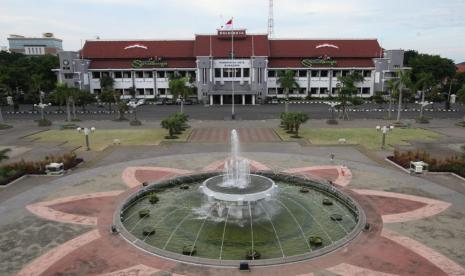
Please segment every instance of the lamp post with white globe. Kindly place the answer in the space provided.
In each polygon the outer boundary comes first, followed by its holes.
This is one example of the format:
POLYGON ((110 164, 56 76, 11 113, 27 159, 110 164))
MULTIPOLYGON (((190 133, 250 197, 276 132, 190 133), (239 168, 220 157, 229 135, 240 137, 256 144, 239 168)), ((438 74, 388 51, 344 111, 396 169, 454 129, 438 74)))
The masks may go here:
POLYGON ((95 132, 96 128, 94 127, 89 128, 85 127, 85 128, 78 127, 77 130, 79 133, 83 133, 85 136, 86 146, 86 150, 89 151, 90 149, 89 138, 89 134, 95 132))
POLYGON ((386 126, 380 127, 382 126, 376 126, 376 130, 379 131, 381 131, 382 135, 382 143, 381 148, 384 149, 385 149, 386 138, 387 132, 392 131, 394 128, 394 126, 390 125, 392 126, 386 126))
POLYGON ((417 100, 415 103, 420 105, 420 118, 423 118, 424 108, 429 105, 432 105, 433 103, 434 102, 429 102, 424 100, 423 98, 422 101, 418 102, 417 100))
POLYGON ((38 107, 40 109, 41 113, 41 119, 42 121, 45 120, 44 111, 45 108, 52 105, 51 104, 51 103, 46 104, 41 102, 38 104, 34 104, 34 107, 38 107))

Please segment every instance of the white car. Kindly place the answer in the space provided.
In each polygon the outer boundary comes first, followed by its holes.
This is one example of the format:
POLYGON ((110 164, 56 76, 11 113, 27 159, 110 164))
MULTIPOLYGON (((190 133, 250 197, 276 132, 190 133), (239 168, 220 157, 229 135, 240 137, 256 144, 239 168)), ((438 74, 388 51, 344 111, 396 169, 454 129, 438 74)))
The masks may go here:
POLYGON ((144 105, 146 103, 145 99, 139 99, 137 103, 139 105, 144 105))

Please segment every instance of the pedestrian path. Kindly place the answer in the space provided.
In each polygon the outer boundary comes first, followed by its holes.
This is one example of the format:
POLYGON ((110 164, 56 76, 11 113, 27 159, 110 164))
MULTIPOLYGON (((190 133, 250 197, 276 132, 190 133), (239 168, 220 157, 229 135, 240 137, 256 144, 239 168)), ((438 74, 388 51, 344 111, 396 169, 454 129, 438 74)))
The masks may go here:
MULTIPOLYGON (((194 128, 188 139, 189 142, 206 143, 229 143, 229 140, 231 128, 212 128, 194 128)), ((271 142, 278 142, 282 140, 280 138, 272 128, 239 128, 237 129, 241 143, 248 143, 271 142)))

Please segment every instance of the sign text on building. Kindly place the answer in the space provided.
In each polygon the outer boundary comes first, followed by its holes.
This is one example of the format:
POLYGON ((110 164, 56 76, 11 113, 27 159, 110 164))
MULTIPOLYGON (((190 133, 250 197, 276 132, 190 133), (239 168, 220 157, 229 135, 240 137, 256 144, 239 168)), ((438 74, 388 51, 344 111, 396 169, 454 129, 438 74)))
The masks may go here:
POLYGON ((164 61, 160 58, 151 58, 147 60, 133 60, 132 63, 132 68, 153 67, 161 68, 169 66, 168 65, 168 63, 164 61))
POLYGON ((301 61, 301 64, 305 67, 312 67, 316 65, 325 65, 334 66, 338 63, 334 60, 324 59, 305 59, 301 61))
POLYGON ((250 60, 244 60, 246 59, 238 60, 240 59, 235 60, 231 59, 225 59, 223 60, 214 60, 214 67, 217 68, 249 68, 250 66, 250 60))

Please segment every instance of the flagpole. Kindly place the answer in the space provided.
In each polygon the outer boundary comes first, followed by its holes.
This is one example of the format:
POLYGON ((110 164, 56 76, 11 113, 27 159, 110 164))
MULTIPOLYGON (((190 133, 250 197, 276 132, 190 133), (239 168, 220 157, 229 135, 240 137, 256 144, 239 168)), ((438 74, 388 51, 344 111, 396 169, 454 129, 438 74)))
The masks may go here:
POLYGON ((234 68, 234 30, 233 23, 234 21, 232 17, 231 22, 231 47, 232 51, 231 52, 231 57, 233 66, 233 70, 232 89, 232 120, 235 120, 235 100, 234 82, 236 75, 236 68, 234 68))

